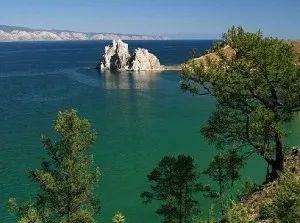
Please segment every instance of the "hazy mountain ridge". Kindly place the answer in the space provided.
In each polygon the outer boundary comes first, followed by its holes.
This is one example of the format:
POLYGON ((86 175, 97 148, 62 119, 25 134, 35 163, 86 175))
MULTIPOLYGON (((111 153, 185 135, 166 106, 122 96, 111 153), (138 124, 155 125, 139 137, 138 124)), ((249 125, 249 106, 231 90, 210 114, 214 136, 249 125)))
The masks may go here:
POLYGON ((14 26, 0 25, 0 41, 59 41, 64 40, 62 41, 71 40, 111 40, 115 39, 130 40, 167 40, 167 37, 146 35, 123 34, 113 33, 88 33, 72 31, 62 30, 51 30, 33 29, 22 27, 14 26))

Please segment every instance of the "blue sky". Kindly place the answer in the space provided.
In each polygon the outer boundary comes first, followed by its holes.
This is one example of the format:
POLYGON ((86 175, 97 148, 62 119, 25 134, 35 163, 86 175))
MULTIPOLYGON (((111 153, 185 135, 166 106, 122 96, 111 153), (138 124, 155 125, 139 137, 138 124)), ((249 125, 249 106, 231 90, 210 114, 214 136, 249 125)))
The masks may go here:
POLYGON ((261 28, 265 35, 286 38, 300 39, 300 27, 299 23, 300 19, 300 0, 184 0, 186 1, 178 0, 0 0, 0 24, 11 25, 18 25, 33 28, 56 29, 63 29, 90 32, 107 32, 141 34, 166 35, 177 38, 219 38, 231 25, 241 25, 250 31, 256 31, 261 28))

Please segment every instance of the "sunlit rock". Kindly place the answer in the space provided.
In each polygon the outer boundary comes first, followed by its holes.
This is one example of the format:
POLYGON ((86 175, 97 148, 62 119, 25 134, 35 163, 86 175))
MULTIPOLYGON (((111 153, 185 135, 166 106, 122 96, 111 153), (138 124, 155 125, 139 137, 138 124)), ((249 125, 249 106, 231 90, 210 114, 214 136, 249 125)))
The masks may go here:
POLYGON ((123 42, 119 39, 120 40, 113 40, 113 43, 110 45, 105 47, 105 52, 98 66, 101 70, 111 69, 116 70, 127 70, 128 68, 128 62, 130 58, 130 55, 128 49, 128 44, 127 44, 123 42))
POLYGON ((161 70, 162 68, 158 59, 155 55, 151 54, 147 49, 143 49, 139 48, 135 50, 131 57, 128 50, 128 44, 125 43, 120 40, 113 40, 112 44, 105 47, 105 52, 100 62, 98 63, 97 68, 101 70, 123 70, 138 71, 142 71, 161 70))
POLYGON ((135 50, 129 61, 129 70, 135 71, 139 71, 160 70, 161 68, 160 62, 156 56, 150 53, 149 53, 147 49, 143 49, 139 48, 135 50))

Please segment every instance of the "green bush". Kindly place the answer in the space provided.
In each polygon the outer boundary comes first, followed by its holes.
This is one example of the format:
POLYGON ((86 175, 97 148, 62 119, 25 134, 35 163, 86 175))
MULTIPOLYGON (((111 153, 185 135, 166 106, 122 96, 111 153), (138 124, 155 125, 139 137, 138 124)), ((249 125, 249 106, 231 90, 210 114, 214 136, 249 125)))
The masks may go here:
POLYGON ((193 222, 196 223, 219 223, 219 221, 215 216, 214 209, 214 205, 211 205, 210 211, 209 213, 209 217, 206 219, 197 219, 193 222))
POLYGON ((282 174, 277 184, 272 189, 272 197, 273 197, 271 205, 266 205, 261 208, 260 217, 262 219, 270 219, 276 222, 287 223, 295 223, 299 222, 300 216, 300 183, 292 173, 286 173, 288 172, 282 174))
POLYGON ((247 200, 256 190, 257 186, 258 185, 254 183, 251 179, 247 179, 242 187, 238 192, 237 196, 238 200, 242 201, 247 200))
POLYGON ((29 208, 26 214, 27 215, 22 216, 20 220, 19 219, 18 223, 42 223, 41 219, 40 219, 36 210, 32 208, 29 208))
POLYGON ((241 204, 240 203, 236 203, 233 201, 232 200, 231 207, 227 212, 225 217, 228 223, 250 223, 249 216, 247 209, 241 204))

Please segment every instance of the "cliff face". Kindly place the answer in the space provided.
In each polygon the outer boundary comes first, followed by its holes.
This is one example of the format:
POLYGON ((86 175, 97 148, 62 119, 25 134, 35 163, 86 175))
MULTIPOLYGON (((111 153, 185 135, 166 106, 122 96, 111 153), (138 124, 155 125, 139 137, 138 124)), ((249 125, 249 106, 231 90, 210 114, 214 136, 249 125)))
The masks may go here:
POLYGON ((156 56, 150 53, 149 53, 147 49, 143 49, 139 48, 135 50, 129 61, 129 69, 132 70, 160 70, 161 68, 160 62, 156 56))
POLYGON ((158 59, 155 55, 151 54, 147 49, 142 49, 140 48, 136 49, 132 55, 129 54, 128 45, 120 40, 113 40, 113 43, 110 45, 105 47, 105 52, 97 66, 98 69, 103 70, 123 70, 142 71, 157 70, 161 70, 162 68, 158 59))
POLYGON ((27 28, 19 27, 13 27, 0 25, 0 41, 44 41, 79 40, 112 40, 116 39, 131 40, 165 40, 168 38, 159 36, 139 35, 116 34, 110 33, 87 33, 70 31, 48 30, 36 30, 27 28))
POLYGON ((114 40, 112 44, 108 46, 105 47, 105 52, 98 67, 102 70, 107 69, 126 70, 128 69, 128 61, 130 58, 130 56, 128 48, 128 44, 125 43, 120 40, 114 40))

